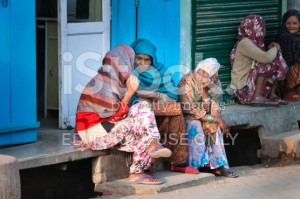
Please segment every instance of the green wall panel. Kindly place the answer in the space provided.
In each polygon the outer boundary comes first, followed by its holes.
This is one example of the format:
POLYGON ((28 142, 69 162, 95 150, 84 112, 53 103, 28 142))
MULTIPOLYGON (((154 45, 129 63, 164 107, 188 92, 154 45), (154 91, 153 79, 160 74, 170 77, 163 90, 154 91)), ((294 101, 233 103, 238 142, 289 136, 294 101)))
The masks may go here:
MULTIPOLYGON (((192 65, 194 68, 200 60, 210 57, 216 57, 222 65, 219 74, 223 87, 224 91, 230 82, 231 78, 230 74, 231 70, 230 61, 230 53, 236 41, 237 32, 238 26, 244 17, 250 14, 257 14, 263 16, 265 20, 267 32, 266 45, 275 39, 279 25, 281 16, 281 0, 253 0, 249 1, 229 0, 218 0, 213 1, 203 0, 193 0, 192 5, 192 37, 193 35, 192 44, 192 65)), ((224 98, 225 101, 231 100, 233 96, 225 95, 224 98)))

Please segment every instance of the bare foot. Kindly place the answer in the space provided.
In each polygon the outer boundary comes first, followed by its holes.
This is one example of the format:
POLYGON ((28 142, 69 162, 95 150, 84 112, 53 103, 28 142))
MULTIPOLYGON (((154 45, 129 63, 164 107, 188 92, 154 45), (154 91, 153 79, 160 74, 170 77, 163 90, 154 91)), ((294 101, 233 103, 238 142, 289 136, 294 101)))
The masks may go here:
POLYGON ((140 184, 154 184, 156 185, 164 183, 160 180, 161 179, 155 178, 151 175, 149 175, 144 173, 140 173, 138 174, 130 174, 130 176, 128 178, 130 182, 134 182, 140 184))

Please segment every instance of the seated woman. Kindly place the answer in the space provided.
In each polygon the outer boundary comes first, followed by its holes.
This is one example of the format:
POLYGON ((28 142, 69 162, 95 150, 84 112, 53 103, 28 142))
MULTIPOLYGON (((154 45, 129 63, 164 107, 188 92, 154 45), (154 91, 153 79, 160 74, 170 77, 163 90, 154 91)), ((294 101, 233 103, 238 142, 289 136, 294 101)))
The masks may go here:
POLYGON ((282 27, 279 31, 277 38, 277 40, 281 47, 283 57, 288 65, 289 69, 282 89, 281 89, 284 96, 284 100, 289 101, 295 101, 300 102, 300 11, 296 10, 289 10, 283 15, 282 22, 282 27))
POLYGON ((239 26, 238 31, 237 42, 231 52, 230 59, 232 67, 231 74, 231 84, 230 86, 239 102, 243 104, 250 104, 254 106, 276 106, 287 103, 278 98, 275 92, 277 88, 277 80, 284 80, 288 68, 281 54, 279 44, 274 42, 269 45, 269 50, 265 52, 264 42, 264 38, 266 34, 265 23, 262 17, 258 15, 250 15, 245 17, 239 26))
MULTIPOLYGON (((138 39, 131 44, 131 47, 135 50, 136 55, 134 63, 135 69, 133 73, 139 79, 140 83, 134 101, 146 100, 152 102, 161 102, 164 108, 168 109, 167 102, 176 102, 178 98, 178 90, 177 86, 172 78, 172 74, 168 72, 165 66, 157 61, 156 52, 156 48, 149 40, 143 39, 138 39)), ((165 143, 165 147, 169 148, 172 152, 172 156, 168 160, 171 166, 171 171, 174 171, 188 173, 199 173, 199 171, 190 167, 186 167, 186 158, 188 154, 187 147, 185 142, 186 132, 183 116, 180 109, 180 113, 175 115, 173 114, 168 115, 168 112, 173 112, 173 110, 166 110, 167 113, 163 115, 156 114, 156 119, 161 136, 162 143, 165 143)))
POLYGON ((139 85, 139 81, 135 76, 131 75, 133 69, 134 53, 133 49, 125 45, 118 45, 106 54, 103 60, 103 64, 98 71, 98 73, 85 87, 80 97, 76 118, 76 129, 82 140, 82 145, 93 150, 101 150, 115 147, 119 150, 133 153, 133 162, 130 168, 130 173, 129 180, 136 183, 149 184, 161 184, 162 181, 144 173, 151 165, 152 158, 165 157, 171 156, 171 151, 163 147, 159 144, 160 135, 158 130, 153 112, 152 113, 150 103, 143 101, 134 105, 129 108, 128 104, 139 85))
POLYGON ((215 174, 234 178, 239 176, 229 169, 228 163, 224 147, 223 134, 227 135, 230 129, 225 122, 220 116, 221 109, 216 101, 210 97, 210 93, 214 93, 218 95, 222 91, 220 82, 218 79, 218 72, 220 65, 215 58, 209 58, 200 62, 195 69, 186 74, 181 80, 179 84, 179 97, 182 104, 182 108, 187 124, 187 129, 189 149, 189 153, 188 164, 192 167, 197 168, 209 166, 211 170, 213 170, 215 174), (210 89, 214 87, 214 91, 210 89))

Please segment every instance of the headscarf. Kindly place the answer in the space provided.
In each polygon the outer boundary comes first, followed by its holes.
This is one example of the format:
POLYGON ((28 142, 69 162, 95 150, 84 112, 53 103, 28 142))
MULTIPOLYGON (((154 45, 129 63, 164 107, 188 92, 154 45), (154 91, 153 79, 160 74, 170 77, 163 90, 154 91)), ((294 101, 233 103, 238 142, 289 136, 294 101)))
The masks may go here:
POLYGON ((82 93, 79 101, 78 108, 77 112, 95 112, 99 114, 100 118, 106 118, 111 116, 117 112, 120 107, 120 101, 124 96, 127 90, 126 85, 126 81, 132 73, 135 53, 134 53, 133 49, 128 46, 121 44, 123 45, 118 45, 106 54, 103 60, 103 64, 98 71, 98 74, 87 84, 82 93))
MULTIPOLYGON (((195 70, 195 72, 196 74, 198 70, 201 69, 207 72, 211 78, 214 74, 218 74, 218 72, 221 66, 217 59, 215 58, 208 58, 199 62, 195 70)), ((209 89, 208 91, 209 95, 216 101, 221 103, 223 95, 222 97, 223 92, 222 89, 222 85, 218 77, 217 76, 217 81, 212 84, 208 85, 209 89)))
MULTIPOLYGON (((139 87, 143 89, 147 89, 149 91, 163 93, 176 100, 178 99, 178 91, 173 79, 172 78, 172 73, 166 70, 168 69, 162 64, 157 61, 156 52, 156 48, 149 40, 143 39, 138 39, 132 43, 131 46, 134 50, 136 54, 144 54, 149 55, 152 59, 152 63, 150 67, 145 71, 141 73, 136 69, 133 72, 134 75, 137 76, 140 81, 139 87)), ((136 64, 135 67, 136 68, 136 64)))
POLYGON ((264 41, 266 31, 265 28, 265 24, 264 20, 261 16, 257 15, 247 15, 242 21, 238 28, 238 33, 237 40, 238 40, 235 45, 231 52, 230 57, 230 62, 232 67, 235 57, 236 52, 236 48, 238 44, 242 39, 247 38, 253 42, 257 47, 263 50, 265 50, 264 41))
POLYGON ((198 63, 198 64, 195 70, 195 72, 196 74, 198 70, 201 69, 207 72, 209 75, 211 77, 217 73, 220 68, 220 64, 217 59, 213 58, 208 58, 206 59, 205 59, 198 63))
POLYGON ((283 56, 289 67, 291 67, 296 61, 300 61, 300 29, 298 33, 294 34, 289 33, 285 25, 288 18, 292 16, 296 16, 300 23, 300 11, 296 10, 293 9, 288 11, 283 15, 282 22, 282 27, 281 27, 277 36, 277 42, 280 44, 283 56))

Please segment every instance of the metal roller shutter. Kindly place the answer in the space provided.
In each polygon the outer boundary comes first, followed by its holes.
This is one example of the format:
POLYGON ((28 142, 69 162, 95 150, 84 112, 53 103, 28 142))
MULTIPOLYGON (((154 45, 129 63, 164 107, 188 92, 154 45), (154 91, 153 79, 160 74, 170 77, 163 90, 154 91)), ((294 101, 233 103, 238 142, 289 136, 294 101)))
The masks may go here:
MULTIPOLYGON (((213 57, 217 58, 223 67, 221 68, 219 73, 223 88, 224 91, 229 84, 231 78, 230 74, 231 68, 229 58, 230 60, 230 53, 236 41, 237 31, 238 26, 244 17, 250 14, 257 14, 264 17, 266 24, 267 33, 266 44, 268 44, 275 39, 281 18, 281 0, 250 0, 246 1, 234 0, 217 0, 213 1, 207 0, 193 0, 192 5, 193 35, 192 44, 193 48, 192 51, 193 61, 192 65, 195 67, 197 63, 201 60, 209 57, 213 57)), ((226 94, 224 97, 224 101, 232 100, 232 96, 226 94)))

